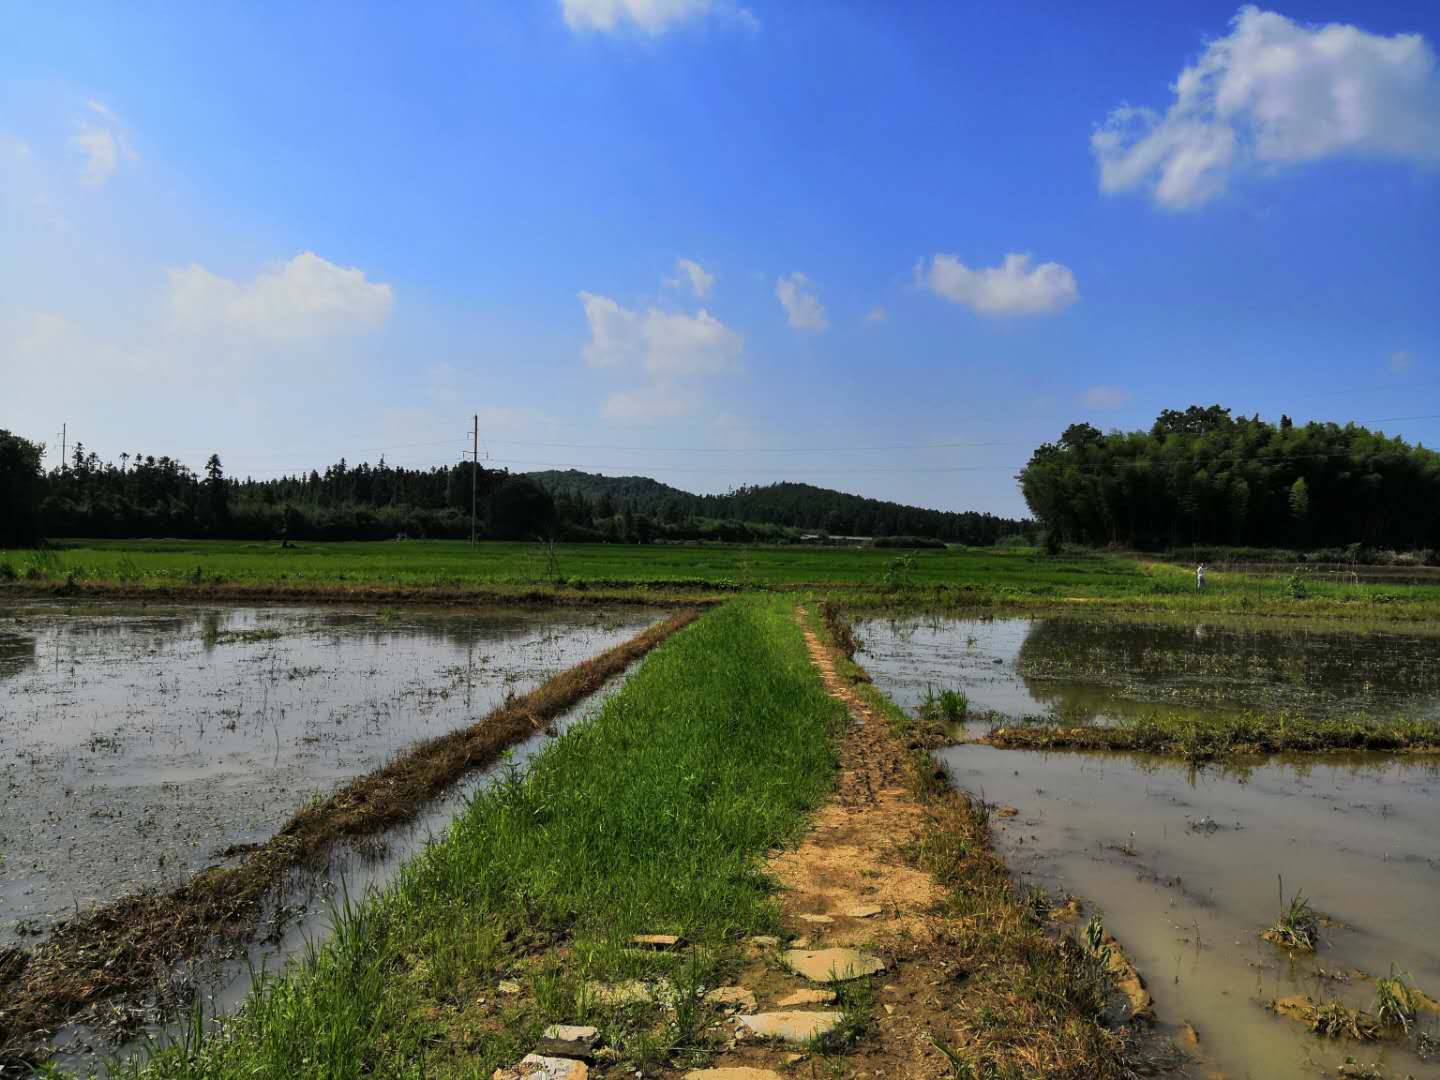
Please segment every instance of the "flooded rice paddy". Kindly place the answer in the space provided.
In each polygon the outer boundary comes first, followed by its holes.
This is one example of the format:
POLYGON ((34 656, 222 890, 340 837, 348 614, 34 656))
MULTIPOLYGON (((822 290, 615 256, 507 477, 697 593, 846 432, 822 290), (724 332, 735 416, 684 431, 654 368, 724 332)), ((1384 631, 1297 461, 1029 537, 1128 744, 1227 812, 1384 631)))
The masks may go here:
POLYGON ((0 946, 25 943, 71 912, 144 888, 167 887, 216 862, 233 846, 263 840, 307 801, 377 767, 411 744, 475 722, 512 692, 524 693, 552 674, 631 637, 660 617, 650 610, 541 612, 516 609, 459 612, 287 607, 156 607, 38 602, 0 609, 0 946))
MULTIPOLYGON (((1376 977, 1400 971, 1432 997, 1440 996, 1440 765, 1434 758, 1332 755, 1194 767, 1170 758, 1096 753, 1040 753, 963 743, 937 755, 955 784, 1007 810, 994 818, 996 844, 1018 877, 1058 898, 1073 894, 1088 915, 1098 911, 1147 980, 1162 1030, 1185 1044, 1184 1024, 1199 1034, 1189 1074, 1252 1078, 1334 1076, 1347 1059, 1380 1070, 1349 1075, 1440 1077, 1440 1015, 1423 1012, 1411 1037, 1370 1043, 1323 1039, 1266 1008, 1276 998, 1300 993, 1374 1012, 1376 977), (1317 952, 1293 955, 1259 936, 1279 915, 1281 879, 1286 897, 1301 890, 1324 918, 1317 952)), ((974 706, 1013 717, 1042 712, 1112 720, 1140 707, 1175 703, 1195 710, 1274 707, 1381 715, 1437 716, 1436 640, 1422 635, 1350 634, 1311 629, 1052 620, 861 622, 859 658, 881 689, 911 708, 924 699, 928 687, 964 689, 974 706)))

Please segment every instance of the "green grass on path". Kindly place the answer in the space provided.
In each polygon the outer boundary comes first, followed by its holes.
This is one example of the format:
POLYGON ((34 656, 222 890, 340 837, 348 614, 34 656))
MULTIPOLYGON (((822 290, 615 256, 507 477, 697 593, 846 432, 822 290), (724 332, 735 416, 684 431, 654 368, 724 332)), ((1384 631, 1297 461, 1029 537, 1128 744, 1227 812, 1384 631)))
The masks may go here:
POLYGON ((390 888, 342 913, 335 938, 285 974, 261 985, 222 1033, 176 1045, 119 1075, 152 1080, 257 1078, 488 1077, 496 1066, 518 1060, 548 1022, 596 1023, 625 1061, 644 1068, 664 1060, 703 1061, 707 1053, 698 994, 727 975, 742 935, 776 929, 778 910, 762 868, 766 849, 793 838, 834 781, 834 740, 844 728, 843 707, 827 696, 811 667, 787 598, 752 596, 720 607, 658 648, 594 719, 569 731, 537 757, 526 775, 513 775, 473 799, 440 840, 406 865, 390 888), (586 987, 594 981, 662 978, 671 986, 672 1005, 603 1006, 586 987), (622 945, 635 932, 675 932, 696 947, 681 956, 636 953, 622 945), (496 993, 501 977, 522 982, 521 995, 496 993))

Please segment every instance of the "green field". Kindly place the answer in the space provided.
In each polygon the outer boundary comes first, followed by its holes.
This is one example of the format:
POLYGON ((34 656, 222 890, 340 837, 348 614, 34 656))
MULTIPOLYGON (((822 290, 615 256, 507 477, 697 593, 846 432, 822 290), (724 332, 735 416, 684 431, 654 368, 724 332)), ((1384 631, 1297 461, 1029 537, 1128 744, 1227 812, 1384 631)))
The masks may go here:
POLYGON ((273 543, 144 540, 100 541, 58 542, 42 552, 0 552, 0 581, 43 587, 64 583, 84 589, 171 590, 230 588, 234 592, 273 590, 297 596, 381 589, 442 591, 458 598, 468 591, 507 594, 641 593, 650 598, 766 589, 841 591, 854 606, 893 604, 1045 606, 1084 602, 1154 611, 1200 611, 1414 620, 1440 616, 1440 585, 1366 584, 1311 573, 1291 581, 1286 575, 1211 572, 1206 592, 1197 596, 1190 569, 1120 553, 1075 551, 1052 557, 1033 549, 953 549, 900 552, 890 549, 707 545, 560 545, 552 549, 537 543, 423 541, 302 544, 286 550, 273 543))

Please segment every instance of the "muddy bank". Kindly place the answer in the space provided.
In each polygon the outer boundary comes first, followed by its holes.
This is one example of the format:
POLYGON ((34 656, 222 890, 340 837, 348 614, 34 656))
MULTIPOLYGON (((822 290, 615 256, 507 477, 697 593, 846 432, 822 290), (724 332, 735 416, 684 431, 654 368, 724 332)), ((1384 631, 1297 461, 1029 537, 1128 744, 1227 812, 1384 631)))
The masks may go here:
POLYGON ((0 1065, 7 1054, 12 1063, 38 1046, 47 1031, 114 998, 146 994, 170 964, 211 944, 244 942, 252 933, 267 894, 297 868, 322 860, 337 842, 367 836, 413 817, 427 802, 468 771, 492 762, 503 750, 545 724, 695 618, 700 613, 687 609, 585 662, 553 676, 531 692, 507 700, 478 724, 422 742, 380 769, 349 782, 328 797, 299 810, 276 834, 243 853, 238 865, 213 867, 169 891, 144 893, 106 904, 62 923, 35 949, 7 955, 0 975, 0 1065))

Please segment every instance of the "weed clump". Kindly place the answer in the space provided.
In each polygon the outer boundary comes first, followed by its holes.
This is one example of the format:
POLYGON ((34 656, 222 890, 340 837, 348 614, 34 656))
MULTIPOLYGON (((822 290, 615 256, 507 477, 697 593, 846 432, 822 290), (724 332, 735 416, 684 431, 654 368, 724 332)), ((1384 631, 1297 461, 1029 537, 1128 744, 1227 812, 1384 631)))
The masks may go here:
POLYGON ((1392 965, 1390 976, 1376 979, 1375 1014, 1382 1026, 1399 1029, 1408 1034, 1418 1015, 1419 1006, 1414 989, 1403 976, 1397 973, 1392 965))
POLYGON ((1281 899, 1282 913, 1262 937, 1276 944, 1294 951, 1305 952, 1314 952, 1319 941, 1319 916, 1306 898, 1298 890, 1286 905, 1281 882, 1281 899))

